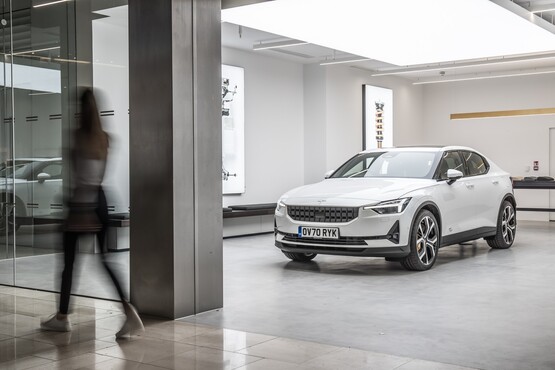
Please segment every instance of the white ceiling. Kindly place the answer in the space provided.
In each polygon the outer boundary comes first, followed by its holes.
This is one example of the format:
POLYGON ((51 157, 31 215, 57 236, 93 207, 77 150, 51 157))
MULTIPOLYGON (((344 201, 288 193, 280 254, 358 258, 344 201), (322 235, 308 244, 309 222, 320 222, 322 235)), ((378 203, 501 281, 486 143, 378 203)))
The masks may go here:
MULTIPOLYGON (((487 65, 479 65, 480 62, 490 60, 500 60, 504 57, 491 57, 475 58, 471 60, 456 60, 438 63, 430 63, 420 66, 426 68, 433 68, 433 70, 408 73, 404 73, 400 76, 417 81, 424 81, 442 79, 468 78, 484 76, 493 76, 534 72, 555 71, 555 53, 553 57, 540 60, 526 60, 526 58, 508 63, 498 63, 487 65), (446 68, 455 67, 464 63, 465 68, 446 68), (432 67, 447 67, 443 70, 432 67), (474 63, 476 66, 467 66, 474 63)), ((304 64, 319 63, 327 59, 340 59, 358 56, 337 50, 313 44, 307 44, 274 49, 255 51, 258 53, 304 64)), ((287 37, 225 22, 222 25, 222 46, 252 51, 255 44, 286 40, 287 37)), ((531 16, 528 10, 548 7, 552 4, 555 9, 555 0, 533 0, 510 3, 511 6, 519 5, 519 9, 532 18, 540 18, 541 23, 550 23, 550 14, 555 14, 555 11, 539 13, 531 16)), ((375 60, 344 64, 353 67, 377 71, 399 68, 390 64, 375 60)), ((510 0, 493 0, 497 3, 510 0)), ((548 53, 555 52, 555 47, 553 51, 547 49, 548 53)), ((449 19, 449 13, 443 16, 449 19)), ((455 45, 460 48, 466 45, 455 45)), ((377 40, 370 40, 371 43, 377 40)))

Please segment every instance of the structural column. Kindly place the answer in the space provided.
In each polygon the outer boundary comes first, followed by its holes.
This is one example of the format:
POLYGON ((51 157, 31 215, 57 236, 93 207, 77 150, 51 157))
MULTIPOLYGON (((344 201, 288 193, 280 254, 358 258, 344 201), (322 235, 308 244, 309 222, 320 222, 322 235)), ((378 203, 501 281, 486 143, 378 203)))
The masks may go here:
POLYGON ((222 258, 221 128, 221 31, 220 14, 221 0, 129 0, 130 126, 130 236, 130 275, 131 299, 141 313, 173 319, 221 307, 223 303, 222 258))

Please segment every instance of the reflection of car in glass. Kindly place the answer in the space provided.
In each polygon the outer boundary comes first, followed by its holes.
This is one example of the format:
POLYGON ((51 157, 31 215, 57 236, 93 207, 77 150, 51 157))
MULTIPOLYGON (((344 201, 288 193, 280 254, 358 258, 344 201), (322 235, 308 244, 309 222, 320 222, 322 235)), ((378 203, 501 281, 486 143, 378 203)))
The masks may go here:
MULTIPOLYGON (((53 212, 62 210, 63 203, 62 168, 62 158, 21 158, 3 164, 0 168, 0 193, 2 202, 15 204, 15 208, 4 204, 0 211, 0 231, 4 232, 6 228, 6 216, 10 216, 15 212, 16 218, 44 216, 49 215, 53 212)), ((14 218, 8 217, 8 221, 10 229, 14 218)), ((16 230, 20 225, 16 222, 16 230)))
POLYGON ((439 247, 484 237, 491 248, 508 249, 513 243, 516 231, 515 201, 509 175, 476 151, 466 147, 417 148, 403 148, 381 149, 359 153, 321 182, 291 190, 280 198, 275 214, 275 244, 289 258, 296 261, 309 261, 319 254, 384 257, 388 260, 401 262, 408 270, 428 270, 435 263, 439 247))

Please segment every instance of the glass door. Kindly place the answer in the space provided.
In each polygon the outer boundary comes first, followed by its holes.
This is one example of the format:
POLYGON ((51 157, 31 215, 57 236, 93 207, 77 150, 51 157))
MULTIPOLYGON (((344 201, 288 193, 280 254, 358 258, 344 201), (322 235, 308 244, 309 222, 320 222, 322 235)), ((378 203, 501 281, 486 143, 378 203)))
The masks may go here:
POLYGON ((50 6, 45 2, 0 0, 0 51, 2 55, 0 77, 0 284, 48 290, 57 290, 59 285, 57 281, 59 262, 62 250, 61 227, 63 221, 64 195, 63 178, 67 178, 62 161, 63 135, 69 132, 71 91, 75 92, 75 69, 68 45, 76 43, 67 36, 76 34, 70 31, 68 16, 72 11, 68 5, 50 6))
POLYGON ((62 254, 62 226, 64 218, 64 174, 63 137, 70 131, 70 94, 75 94, 75 74, 71 72, 75 66, 75 60, 70 54, 68 35, 76 32, 69 30, 68 22, 73 11, 68 2, 23 1, 14 3, 11 13, 13 28, 13 55, 12 60, 13 78, 12 91, 15 120, 14 135, 15 147, 14 152, 16 161, 21 164, 21 170, 15 178, 15 212, 16 216, 14 245, 15 286, 52 291, 60 289, 58 280, 62 254))
POLYGON ((12 35, 10 2, 2 1, 0 5, 0 50, 1 54, 0 67, 0 284, 14 285, 15 276, 14 261, 15 248, 14 227, 15 220, 14 187, 14 178, 17 165, 14 161, 14 143, 13 106, 12 65, 11 57, 13 33, 12 35))
MULTIPOLYGON (((108 169, 104 182, 108 197, 108 207, 115 220, 129 218, 129 138, 128 49, 127 0, 52 1, 48 0, 0 0, 0 284, 51 291, 59 291, 59 279, 63 261, 62 235, 66 201, 70 192, 71 173, 70 164, 71 132, 77 126, 79 117, 79 94, 82 87, 94 88, 102 122, 111 139, 108 169)), ((106 275, 98 257, 99 247, 92 238, 81 238, 78 245, 80 273, 87 275, 86 281, 74 290, 75 294, 107 298, 114 298, 114 292, 105 288, 106 275)), ((106 248, 123 280, 126 291, 128 284, 129 246, 128 227, 113 227, 108 232, 106 248)))

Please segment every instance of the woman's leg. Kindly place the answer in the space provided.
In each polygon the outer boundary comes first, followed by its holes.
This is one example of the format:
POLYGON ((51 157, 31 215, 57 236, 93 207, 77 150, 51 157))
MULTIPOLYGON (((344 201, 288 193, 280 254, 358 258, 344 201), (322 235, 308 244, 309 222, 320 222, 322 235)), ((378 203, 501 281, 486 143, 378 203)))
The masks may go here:
POLYGON ((100 187, 98 197, 98 201, 97 214, 102 226, 101 230, 97 234, 97 238, 102 254, 102 261, 106 271, 110 277, 118 293, 120 300, 125 301, 125 297, 123 291, 119 282, 114 272, 109 266, 107 261, 105 241, 108 228, 108 220, 109 220, 107 207, 107 203, 104 191, 100 187))
POLYGON ((68 315, 69 304, 71 292, 74 262, 75 258, 77 241, 79 234, 72 232, 65 232, 63 237, 64 257, 64 269, 62 275, 61 294, 60 298, 59 311, 60 314, 64 315, 68 315))

